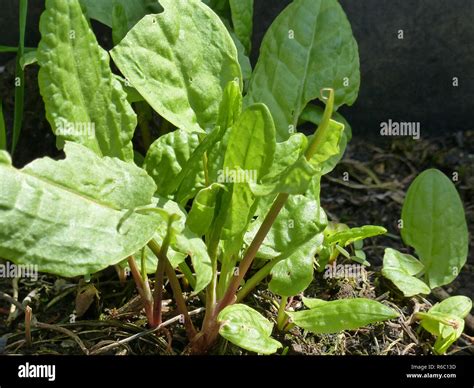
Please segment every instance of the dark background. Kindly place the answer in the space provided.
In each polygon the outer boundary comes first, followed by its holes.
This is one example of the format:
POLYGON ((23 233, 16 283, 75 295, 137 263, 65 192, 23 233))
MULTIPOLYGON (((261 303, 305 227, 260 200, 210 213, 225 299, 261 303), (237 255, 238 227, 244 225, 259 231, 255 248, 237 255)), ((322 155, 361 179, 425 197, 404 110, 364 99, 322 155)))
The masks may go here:
MULTIPOLYGON (((342 107, 341 111, 352 125, 354 132, 376 137, 379 133, 380 123, 389 119, 397 121, 420 122, 422 138, 437 135, 447 132, 466 131, 474 128, 471 119, 474 108, 474 18, 474 0, 340 0, 352 25, 360 50, 362 82, 359 98, 353 107, 342 107), (399 40, 397 36, 399 30, 404 30, 404 40, 399 40), (459 77, 459 87, 453 87, 453 77, 459 77)), ((258 48, 265 32, 276 16, 291 1, 287 0, 255 0, 254 44, 252 58, 254 64, 258 56, 258 48)), ((0 44, 16 46, 18 37, 18 0, 0 0, 0 44)), ((34 0, 29 2, 26 46, 36 46, 40 37, 38 31, 39 16, 44 5, 44 0, 34 0)), ((0 65, 11 59, 12 55, 0 54, 0 65)), ((108 29, 94 23, 94 27, 108 36, 108 29)))

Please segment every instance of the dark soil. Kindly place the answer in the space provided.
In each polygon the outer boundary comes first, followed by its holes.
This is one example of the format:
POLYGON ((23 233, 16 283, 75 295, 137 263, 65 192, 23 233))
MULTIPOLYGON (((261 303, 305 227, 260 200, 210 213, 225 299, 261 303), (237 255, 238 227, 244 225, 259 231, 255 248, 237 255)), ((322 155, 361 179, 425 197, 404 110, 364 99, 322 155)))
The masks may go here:
MULTIPOLYGON (((344 160, 322 183, 322 204, 331 219, 353 226, 372 224, 385 226, 389 231, 387 235, 365 241, 364 249, 371 266, 367 274, 367 280, 357 281, 350 279, 324 279, 320 272, 304 295, 328 300, 360 296, 379 300, 400 312, 399 319, 333 335, 312 335, 295 328, 283 336, 275 331, 275 335, 284 345, 283 354, 381 354, 430 354, 434 338, 421 329, 413 319, 413 312, 426 310, 438 300, 433 295, 428 298, 404 298, 380 273, 384 248, 389 247, 411 252, 401 241, 397 226, 406 189, 417 174, 427 168, 439 168, 449 176, 457 171, 460 180, 455 182, 463 200, 471 237, 474 231, 474 131, 447 135, 432 140, 385 139, 374 144, 357 139, 357 134, 348 149, 344 160)), ((16 288, 11 279, 0 279, 0 291, 13 296, 17 288, 20 303, 28 297, 35 317, 41 324, 32 330, 32 343, 29 347, 25 339, 24 315, 22 311, 10 314, 11 305, 0 299, 0 354, 179 354, 184 351, 187 341, 182 325, 177 321, 158 333, 143 333, 146 329, 146 320, 140 304, 136 302, 136 290, 131 278, 121 283, 114 269, 108 269, 92 277, 88 286, 80 279, 63 279, 48 275, 41 275, 36 282, 22 277, 16 288), (84 314, 78 317, 78 310, 84 310, 84 314)), ((44 110, 36 85, 36 67, 28 67, 24 128, 15 158, 15 165, 21 166, 38 157, 45 156, 59 157, 49 126, 44 119, 44 110)), ((451 295, 466 295, 474 300, 474 246, 471 238, 469 259, 458 278, 444 290, 451 295)), ((274 299, 264 285, 245 301, 274 321, 277 311, 274 299)), ((0 74, 0 97, 4 103, 7 125, 10 129, 13 100, 9 91, 13 82, 13 67, 10 63, 0 74)), ((472 324, 450 352, 456 354, 474 354, 472 324)), ((220 354, 244 354, 248 353, 222 340, 213 352, 220 354)), ((195 298, 188 301, 197 325, 202 318, 199 299, 195 298)), ((175 308, 168 294, 164 320, 173 319, 175 308)), ((301 309, 301 297, 294 297, 288 308, 301 309)))

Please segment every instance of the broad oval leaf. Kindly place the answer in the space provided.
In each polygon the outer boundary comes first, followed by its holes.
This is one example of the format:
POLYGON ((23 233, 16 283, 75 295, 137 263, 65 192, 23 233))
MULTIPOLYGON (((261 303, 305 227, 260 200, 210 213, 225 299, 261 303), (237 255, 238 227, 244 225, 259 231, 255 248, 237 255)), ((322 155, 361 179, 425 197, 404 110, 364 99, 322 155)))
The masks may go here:
POLYGON ((451 283, 455 279, 466 262, 468 251, 468 231, 462 202, 454 185, 441 171, 434 169, 429 169, 420 174, 412 183, 409 188, 403 205, 402 214, 403 226, 401 233, 404 242, 414 248, 418 256, 425 267, 425 277, 429 286, 433 288, 451 283))
POLYGON ((272 278, 268 286, 270 291, 282 296, 294 296, 305 290, 309 286, 313 279, 314 265, 314 257, 317 251, 323 243, 323 234, 321 233, 316 235, 310 240, 302 245, 287 253, 282 258, 274 259, 279 261, 272 269, 271 274, 272 278))
POLYGON ((388 279, 403 293, 405 297, 409 297, 420 294, 428 294, 432 291, 426 284, 415 276, 422 272, 424 268, 423 264, 414 257, 410 255, 402 253, 391 248, 387 248, 384 253, 382 275, 388 279))
MULTIPOLYGON (((123 184, 116 187, 123 193, 116 193, 105 202, 100 197, 109 172, 108 163, 97 156, 93 169, 99 176, 96 180, 81 180, 78 176, 86 174, 93 158, 91 155, 82 162, 78 157, 75 164, 45 159, 26 166, 23 170, 17 170, 3 160, 0 167, 0 256, 19 264, 37 265, 39 271, 69 277, 90 274, 120 262, 140 249, 151 239, 162 220, 157 214, 143 215, 131 210, 118 210, 117 205, 124 204, 121 199, 134 191, 123 184), (71 176, 76 174, 75 187, 71 184, 63 185, 62 180, 67 174, 63 169, 68 169, 71 176), (96 188, 96 194, 91 189, 90 184, 96 188)), ((142 170, 123 162, 110 160, 112 167, 110 171, 110 181, 115 180, 120 164, 124 168, 123 176, 129 175, 129 182, 140 181, 145 193, 155 189, 153 182, 142 179, 142 170)), ((88 150, 79 144, 72 147, 67 146, 66 151, 79 152, 80 147, 85 155, 88 150)))
POLYGON ((59 141, 69 140, 85 145, 99 155, 114 156, 126 161, 133 161, 133 150, 131 141, 137 122, 136 115, 127 100, 127 96, 120 83, 110 70, 108 53, 99 46, 80 5, 78 0, 46 0, 46 9, 41 16, 40 27, 42 38, 39 44, 37 53, 40 70, 38 75, 40 91, 45 103, 46 116, 59 141))
POLYGON ((112 58, 127 79, 159 114, 180 129, 197 132, 214 128, 217 120, 219 104, 222 98, 223 91, 229 81, 237 79, 241 85, 242 79, 236 48, 229 34, 217 15, 199 0, 160 0, 165 12, 154 15, 147 15, 134 26, 120 43, 111 52, 112 58))
POLYGON ((344 104, 351 105, 357 97, 360 81, 358 49, 347 18, 337 0, 295 0, 277 17, 264 37, 260 51, 260 57, 250 83, 247 103, 263 102, 268 106, 276 122, 278 139, 285 140, 289 137, 291 131, 296 129, 300 115, 309 102, 319 97, 322 88, 333 88, 335 92, 335 109, 344 104))
POLYGON ((273 324, 255 310, 243 304, 235 304, 225 308, 219 313, 218 317, 221 327, 219 331, 220 335, 232 343, 244 349, 261 354, 271 354, 276 352, 278 348, 282 347, 281 343, 271 338, 273 324))
POLYGON ((94 199, 119 210, 126 209, 132 209, 148 205, 152 202, 152 197, 156 189, 155 185, 149 175, 142 169, 132 164, 125 164, 117 158, 104 157, 100 158, 91 150, 76 143, 66 142, 64 149, 67 156, 64 160, 54 161, 49 158, 37 159, 24 167, 23 172, 33 174, 65 188, 69 188, 77 193, 94 199), (54 162, 55 169, 50 168, 54 162))
POLYGON ((287 312, 293 323, 304 329, 317 334, 326 333, 336 333, 345 330, 352 330, 374 323, 391 319, 398 317, 398 313, 392 309, 376 301, 363 298, 356 298, 354 299, 345 299, 328 302, 317 306, 313 309, 295 312, 287 312))

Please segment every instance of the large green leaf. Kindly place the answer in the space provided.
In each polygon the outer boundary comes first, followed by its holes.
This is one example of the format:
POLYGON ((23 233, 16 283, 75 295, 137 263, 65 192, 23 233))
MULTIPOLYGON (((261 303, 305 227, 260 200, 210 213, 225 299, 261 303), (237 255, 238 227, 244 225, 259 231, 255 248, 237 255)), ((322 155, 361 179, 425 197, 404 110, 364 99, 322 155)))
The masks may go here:
POLYGON ((87 10, 87 13, 90 18, 97 20, 111 28, 113 24, 113 13, 114 7, 118 6, 122 7, 126 17, 126 28, 129 29, 133 27, 142 17, 148 14, 160 12, 161 8, 157 0, 81 0, 87 10))
POLYGON ((263 102, 268 106, 275 120, 279 140, 287 140, 291 131, 296 129, 300 115, 309 102, 319 97, 322 88, 333 88, 335 92, 335 109, 344 104, 352 105, 357 96, 360 82, 358 49, 347 18, 337 0, 294 0, 274 21, 265 36, 260 51, 260 57, 251 80, 249 90, 248 103, 263 102))
POLYGON ((382 275, 393 282, 393 283, 399 290, 403 292, 404 296, 409 297, 420 294, 429 294, 431 291, 429 287, 422 281, 415 276, 422 272, 424 268, 423 264, 414 257, 410 255, 402 253, 391 248, 387 248, 384 255, 383 264, 382 275))
POLYGON ((38 160, 20 170, 14 169, 6 158, 0 158, 0 256, 19 264, 37 265, 39 271, 70 277, 94 273, 110 265, 116 264, 139 250, 151 239, 162 220, 158 214, 144 215, 122 207, 150 204, 155 185, 151 179, 144 176, 142 169, 115 159, 101 159, 82 145, 65 143, 66 161, 55 161, 48 159, 38 160), (138 195, 134 200, 126 200, 127 195, 138 195), (141 195, 136 192, 138 186, 144 191, 141 195), (70 183, 66 177, 72 177, 70 183))
POLYGON ((281 296, 294 296, 305 290, 313 280, 313 273, 314 257, 317 251, 323 242, 323 234, 319 233, 307 242, 300 246, 296 246, 294 250, 287 252, 282 258, 274 259, 279 262, 272 268, 271 273, 272 278, 269 284, 269 290, 281 296))
POLYGON ((304 329, 317 334, 324 333, 335 333, 345 330, 351 330, 374 323, 398 317, 398 313, 386 306, 376 301, 363 298, 356 298, 354 299, 343 299, 319 304, 313 309, 295 312, 287 312, 293 322, 304 329))
POLYGON ((247 350, 261 354, 271 354, 276 352, 278 348, 282 347, 281 343, 271 338, 273 324, 252 308, 242 304, 234 304, 223 309, 220 313, 218 317, 221 327, 219 331, 220 335, 232 343, 247 350))
POLYGON ((254 0, 230 0, 229 3, 230 5, 232 22, 235 33, 244 46, 247 54, 249 54, 251 49, 251 43, 253 28, 253 14, 254 0))
MULTIPOLYGON (((184 130, 179 129, 158 138, 150 147, 145 158, 144 167, 150 176, 155 180, 157 187, 157 193, 162 196, 167 196, 173 194, 176 189, 176 179, 199 144, 199 138, 197 134, 190 133, 184 130)), ((193 185, 197 188, 204 178, 202 174, 196 174, 194 177, 193 185)), ((203 170, 202 160, 196 164, 196 169, 203 170)))
POLYGON ((133 161, 133 152, 131 140, 137 123, 136 116, 126 98, 127 96, 120 83, 111 72, 109 65, 109 56, 99 45, 77 0, 46 0, 46 9, 43 13, 40 22, 40 30, 42 35, 37 54, 40 67, 39 76, 39 85, 46 109, 46 116, 58 138, 60 147, 62 140, 75 141, 88 147, 99 155, 114 156, 127 161, 133 161))
POLYGON ((59 186, 70 189, 85 196, 94 198, 99 201, 118 210, 125 209, 133 209, 150 204, 156 188, 148 174, 143 170, 131 164, 125 164, 117 158, 104 157, 100 158, 91 150, 76 143, 67 142, 65 146, 67 158, 63 160, 54 161, 49 158, 36 159, 21 171, 39 176, 59 186), (55 169, 50 167, 54 163, 55 169), (80 171, 77 166, 81 166, 80 171))
POLYGON ((111 52, 114 61, 130 82, 153 108, 162 116, 177 127, 189 131, 199 131, 212 129, 216 123, 220 101, 227 83, 235 79, 241 84, 242 78, 235 46, 229 34, 217 15, 199 0, 160 0, 165 12, 154 15, 147 15, 135 25, 121 42, 111 52))
POLYGON ((403 227, 401 232, 404 242, 414 248, 418 256, 425 267, 425 277, 429 286, 433 288, 451 283, 456 278, 466 261, 468 250, 468 231, 462 202, 454 185, 443 173, 435 169, 429 169, 420 174, 410 185, 402 210, 403 227))
MULTIPOLYGON (((275 258, 305 244, 316 235, 323 232, 327 224, 327 218, 323 210, 319 205, 318 202, 301 195, 295 195, 289 197, 285 205, 278 215, 269 232, 265 238, 258 252, 258 257, 269 259, 275 258)), ((245 241, 250 244, 260 227, 264 217, 263 215, 253 222, 245 236, 245 241)))

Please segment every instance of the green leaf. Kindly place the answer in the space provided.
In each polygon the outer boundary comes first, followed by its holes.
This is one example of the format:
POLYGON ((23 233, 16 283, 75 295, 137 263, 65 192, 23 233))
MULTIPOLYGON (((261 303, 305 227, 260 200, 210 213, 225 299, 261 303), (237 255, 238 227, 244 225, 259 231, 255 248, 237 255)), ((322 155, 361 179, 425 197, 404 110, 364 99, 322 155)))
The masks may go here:
POLYGON ((466 261, 468 250, 468 231, 463 206, 457 190, 451 180, 440 171, 435 169, 429 169, 420 174, 409 187, 402 211, 403 227, 401 231, 403 241, 415 249, 418 256, 425 267, 425 278, 431 289, 451 283, 457 276, 466 261))
POLYGON ((441 302, 434 305, 429 311, 432 312, 437 312, 455 315, 463 319, 469 314, 472 309, 472 303, 471 299, 465 296, 454 296, 446 299, 441 302))
MULTIPOLYGON (((144 164, 144 168, 154 180, 157 186, 157 193, 162 196, 167 196, 173 194, 177 188, 176 180, 193 153, 199 145, 199 138, 197 134, 188 132, 183 130, 176 130, 176 131, 166 134, 158 138, 150 147, 147 153, 144 164)), ((202 183, 203 175, 196 175, 193 184, 196 188, 202 183)), ((203 169, 202 161, 195 166, 200 170, 203 169)))
POLYGON ((387 230, 383 227, 371 225, 365 225, 365 226, 348 229, 336 232, 330 235, 326 239, 326 244, 337 244, 343 247, 345 247, 357 241, 387 233, 387 230))
POLYGON ((65 148, 67 155, 65 160, 54 161, 49 158, 37 159, 25 167, 22 171, 38 175, 49 181, 65 188, 71 189, 88 197, 92 197, 104 204, 119 209, 133 209, 151 204, 156 187, 152 180, 145 171, 131 164, 127 165, 118 159, 109 157, 99 158, 93 151, 76 143, 67 142, 65 148), (50 168, 53 162, 56 168, 50 168), (79 172, 77 166, 83 166, 79 172))
POLYGON ((186 223, 190 230, 199 235, 205 235, 208 231, 214 219, 215 213, 217 194, 224 187, 220 184, 215 183, 200 191, 199 192, 194 199, 191 210, 188 215, 186 223))
POLYGON ((128 32, 128 28, 127 24, 128 24, 126 11, 123 5, 117 2, 113 5, 112 14, 112 40, 115 45, 119 43, 128 32))
POLYGON ((421 326, 426 330, 437 337, 434 347, 435 354, 444 354, 453 343, 462 335, 465 324, 464 320, 458 316, 451 314, 438 311, 433 311, 433 307, 428 313, 417 313, 417 317, 421 318, 421 326))
POLYGON ((321 233, 314 236, 312 239, 300 246, 296 246, 291 252, 287 252, 283 258, 277 258, 278 263, 272 268, 271 273, 272 278, 269 284, 269 290, 281 296, 294 296, 305 290, 313 280, 313 269, 314 257, 317 251, 322 244, 323 240, 323 234, 321 233))
POLYGON ((352 330, 374 323, 391 319, 398 317, 398 313, 386 306, 376 301, 363 298, 356 298, 354 299, 345 299, 328 302, 317 306, 313 309, 295 312, 287 312, 293 323, 304 329, 317 334, 326 333, 336 333, 345 330, 352 330))
POLYGON ((123 260, 143 247, 152 237, 162 220, 157 214, 144 215, 132 210, 117 209, 121 206, 144 204, 151 201, 149 194, 154 191, 154 183, 143 175, 143 171, 133 165, 109 158, 101 159, 86 148, 78 144, 66 143, 66 160, 57 162, 50 159, 40 159, 20 170, 15 169, 3 158, 0 168, 0 250, 0 256, 19 264, 37 265, 39 271, 69 277, 91 274, 123 260), (135 191, 139 184, 144 194, 139 194, 135 191), (137 194, 137 199, 123 199, 137 194), (112 184, 118 178, 124 180, 112 184), (68 183, 67 176, 74 180, 68 183), (73 159, 68 162, 69 153, 73 159), (106 193, 113 188, 114 192, 106 193))
MULTIPOLYGON (((352 137, 352 131, 350 126, 343 116, 336 112, 333 112, 332 118, 336 121, 344 125, 344 130, 339 141, 338 148, 339 146, 339 152, 326 160, 322 169, 322 174, 324 175, 332 171, 342 158, 346 149, 347 145, 352 137)), ((323 108, 319 106, 308 104, 304 110, 301 116, 300 120, 303 122, 310 122, 314 124, 319 126, 321 124, 324 112, 323 108)))
POLYGON ((225 86, 231 81, 237 79, 240 84, 242 79, 235 46, 220 18, 199 0, 160 0, 165 11, 160 14, 146 16, 136 24, 118 46, 111 51, 112 58, 123 74, 153 108, 163 117, 178 128, 193 132, 212 129, 216 124, 219 106, 225 86))
POLYGON ((78 0, 46 0, 46 9, 41 16, 40 27, 42 38, 38 48, 39 84, 45 105, 47 118, 60 141, 66 140, 75 141, 88 147, 99 155, 114 156, 126 161, 133 161, 133 150, 131 141, 137 123, 135 114, 128 102, 120 83, 110 70, 108 53, 99 46, 86 18, 83 13, 78 0))
POLYGON ((252 75, 252 66, 249 58, 245 51, 245 47, 243 45, 237 37, 234 32, 230 31, 229 32, 236 47, 238 54, 238 58, 239 64, 241 68, 242 76, 244 83, 245 91, 249 81, 252 75))
POLYGON ((37 50, 30 50, 32 51, 25 52, 23 56, 21 57, 20 61, 20 65, 23 70, 27 67, 26 66, 36 63, 37 63, 37 50))
POLYGON ((383 264, 382 275, 388 279, 401 291, 402 291, 405 297, 409 297, 420 294, 428 294, 432 291, 424 282, 414 276, 422 272, 424 268, 423 264, 414 257, 410 255, 402 253, 391 248, 387 248, 384 255, 383 264))
POLYGON ((206 246, 201 237, 194 234, 189 229, 185 228, 182 233, 176 235, 176 240, 171 246, 175 251, 184 253, 190 256, 196 276, 196 284, 194 288, 194 293, 196 294, 202 291, 211 281, 213 274, 211 260, 208 254, 206 246))
POLYGON ((156 0, 99 0, 101 1, 93 0, 81 0, 81 2, 87 9, 87 13, 90 18, 97 20, 111 28, 113 25, 113 8, 117 5, 122 7, 126 16, 127 15, 125 27, 129 30, 144 16, 148 14, 160 12, 162 9, 156 0))
POLYGON ((311 309, 319 307, 329 302, 325 300, 314 298, 307 298, 303 296, 302 299, 303 303, 307 308, 311 309))
POLYGON ((269 171, 273 162, 275 151, 275 129, 272 117, 264 104, 256 104, 247 108, 241 115, 231 129, 226 146, 227 148, 224 159, 223 170, 218 171, 217 182, 222 183, 230 183, 231 189, 223 195, 231 195, 232 199, 228 209, 227 218, 224 228, 224 239, 242 233, 253 215, 255 198, 250 189, 249 183, 257 181, 269 171))
POLYGON ((276 352, 278 348, 282 347, 281 343, 275 340, 270 337, 273 329, 273 324, 252 308, 242 304, 234 304, 223 309, 218 316, 218 320, 221 325, 219 332, 222 337, 234 344, 244 349, 261 354, 271 354, 276 352))
POLYGON ((291 131, 296 129, 300 115, 309 102, 319 97, 322 88, 332 88, 336 91, 335 102, 336 109, 343 104, 351 105, 357 97, 360 81, 358 51, 357 44, 352 34, 351 27, 343 10, 336 0, 295 0, 277 17, 266 34, 262 43, 259 59, 251 80, 247 103, 263 102, 268 106, 275 120, 278 140, 287 140, 291 131), (343 85, 348 81, 348 86, 343 85))
POLYGON ((235 33, 244 46, 247 54, 249 54, 251 50, 251 43, 253 28, 253 14, 254 0, 229 0, 231 12, 232 22, 235 33))
MULTIPOLYGON (((257 256, 261 258, 272 259, 301 246, 309 241, 317 235, 323 232, 327 224, 327 218, 323 210, 317 202, 301 195, 295 195, 289 197, 285 205, 277 217, 269 232, 265 238, 258 252, 257 256)), ((245 236, 246 243, 250 244, 257 232, 263 222, 264 214, 256 219, 251 225, 245 236)))
POLYGON ((262 104, 256 104, 247 108, 236 121, 231 130, 224 162, 224 169, 228 169, 232 170, 238 168, 244 171, 255 171, 257 180, 269 172, 273 162, 276 147, 275 136, 275 126, 271 115, 266 106, 262 104))

